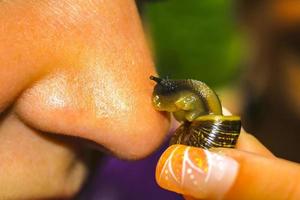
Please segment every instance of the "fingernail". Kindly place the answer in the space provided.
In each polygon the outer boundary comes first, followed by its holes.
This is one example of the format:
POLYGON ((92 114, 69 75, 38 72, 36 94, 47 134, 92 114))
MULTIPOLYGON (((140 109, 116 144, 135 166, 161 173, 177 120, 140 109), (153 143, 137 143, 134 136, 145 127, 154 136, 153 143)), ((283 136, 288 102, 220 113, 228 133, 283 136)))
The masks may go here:
POLYGON ((220 155, 200 148, 193 147, 182 145, 172 145, 163 153, 158 162, 156 169, 156 181, 162 188, 186 195, 192 196, 196 198, 208 198, 221 199, 233 184, 237 174, 239 166, 235 160, 229 157, 220 155))

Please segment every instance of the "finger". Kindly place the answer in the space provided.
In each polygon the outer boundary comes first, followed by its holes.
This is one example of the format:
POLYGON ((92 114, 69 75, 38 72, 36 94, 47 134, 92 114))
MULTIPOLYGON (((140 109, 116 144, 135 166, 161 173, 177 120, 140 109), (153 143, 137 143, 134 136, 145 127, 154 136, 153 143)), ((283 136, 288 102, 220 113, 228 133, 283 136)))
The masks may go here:
MULTIPOLYGON (((245 132, 244 129, 242 129, 236 147, 237 149, 253 153, 261 155, 267 157, 275 157, 269 150, 252 135, 245 132)), ((196 200, 196 199, 190 196, 186 195, 184 195, 184 199, 187 200, 196 200)), ((216 151, 216 152, 220 151, 219 149, 215 149, 212 151, 216 151)))
POLYGON ((236 180, 229 192, 226 196, 226 199, 295 199, 299 199, 300 195, 300 165, 292 162, 277 158, 271 158, 260 156, 246 152, 229 149, 223 149, 222 152, 227 156, 229 156, 234 159, 238 162, 240 167, 238 171, 236 180))
POLYGON ((236 149, 237 149, 253 153, 268 157, 274 157, 274 155, 259 141, 252 135, 247 133, 243 130, 242 130, 237 143, 236 145, 236 149))
POLYGON ((156 172, 156 182, 163 188, 171 191, 201 199, 204 198, 218 198, 223 195, 228 191, 234 180, 238 169, 238 163, 232 158, 221 156, 216 153, 209 152, 208 150, 204 150, 200 148, 186 146, 184 145, 172 145, 163 153, 157 165, 156 172))
POLYGON ((159 185, 164 188, 197 199, 218 199, 222 198, 229 199, 296 199, 300 194, 300 169, 299 165, 287 161, 259 156, 255 154, 248 153, 236 150, 232 150, 224 149, 223 154, 219 154, 198 148, 181 145, 173 145, 167 149, 161 157, 158 163, 156 173, 156 178, 159 185))

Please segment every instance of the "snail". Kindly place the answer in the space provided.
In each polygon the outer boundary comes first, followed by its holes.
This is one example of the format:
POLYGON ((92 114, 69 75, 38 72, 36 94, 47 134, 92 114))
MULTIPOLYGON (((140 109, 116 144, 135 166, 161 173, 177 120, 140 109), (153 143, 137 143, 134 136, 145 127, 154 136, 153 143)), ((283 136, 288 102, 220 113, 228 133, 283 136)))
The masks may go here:
POLYGON ((241 125, 241 121, 239 116, 224 116, 222 113, 222 108, 221 103, 216 93, 203 82, 191 79, 177 80, 159 78, 154 76, 150 76, 150 79, 156 82, 152 96, 152 103, 155 109, 159 111, 166 111, 173 114, 174 118, 178 121, 182 123, 176 130, 170 141, 170 144, 183 144, 208 149, 214 147, 234 148, 240 133, 241 125))

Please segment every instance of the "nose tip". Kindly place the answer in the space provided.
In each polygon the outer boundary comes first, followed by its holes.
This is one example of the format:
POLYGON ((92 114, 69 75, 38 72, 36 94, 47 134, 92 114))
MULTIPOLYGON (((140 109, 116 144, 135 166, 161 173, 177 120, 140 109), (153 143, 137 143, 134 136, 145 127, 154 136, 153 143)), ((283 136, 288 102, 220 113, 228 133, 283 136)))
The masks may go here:
POLYGON ((137 159, 147 156, 161 144, 169 128, 169 120, 167 116, 155 110, 151 101, 151 97, 153 85, 149 83, 149 79, 145 78, 135 77, 135 75, 128 75, 128 82, 120 77, 114 78, 96 76, 96 81, 91 79, 76 83, 73 78, 66 78, 69 74, 61 75, 53 75, 41 81, 31 88, 26 91, 17 102, 16 109, 19 115, 22 119, 35 128, 48 132, 78 137, 90 140, 104 147, 116 155, 125 159, 137 159), (80 88, 76 88, 79 84, 80 88))

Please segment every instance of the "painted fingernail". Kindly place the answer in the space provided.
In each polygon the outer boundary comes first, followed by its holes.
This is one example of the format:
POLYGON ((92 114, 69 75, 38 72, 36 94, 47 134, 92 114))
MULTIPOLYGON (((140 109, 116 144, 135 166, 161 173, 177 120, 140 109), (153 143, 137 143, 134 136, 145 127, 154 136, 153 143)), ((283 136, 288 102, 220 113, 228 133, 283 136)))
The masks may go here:
POLYGON ((237 174, 239 166, 235 160, 229 157, 220 155, 200 148, 193 147, 182 145, 172 145, 161 156, 156 168, 156 181, 161 187, 181 194, 192 196, 196 198, 208 198, 221 199, 233 184, 237 174))

